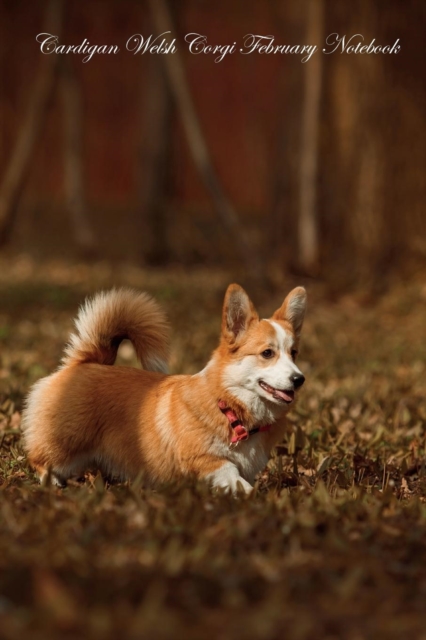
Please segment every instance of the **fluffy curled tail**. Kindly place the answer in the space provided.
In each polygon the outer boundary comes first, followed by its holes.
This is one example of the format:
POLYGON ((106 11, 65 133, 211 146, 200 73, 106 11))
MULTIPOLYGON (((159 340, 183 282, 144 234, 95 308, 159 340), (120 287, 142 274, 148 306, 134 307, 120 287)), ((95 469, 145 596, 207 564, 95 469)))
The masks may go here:
POLYGON ((169 345, 169 328, 165 315, 157 303, 147 293, 139 293, 130 289, 120 289, 100 293, 87 300, 80 309, 75 322, 76 330, 71 336, 62 361, 64 365, 88 363, 96 363, 108 365, 114 364, 119 346, 123 339, 130 339, 144 369, 154 371, 167 372, 167 365, 169 345))

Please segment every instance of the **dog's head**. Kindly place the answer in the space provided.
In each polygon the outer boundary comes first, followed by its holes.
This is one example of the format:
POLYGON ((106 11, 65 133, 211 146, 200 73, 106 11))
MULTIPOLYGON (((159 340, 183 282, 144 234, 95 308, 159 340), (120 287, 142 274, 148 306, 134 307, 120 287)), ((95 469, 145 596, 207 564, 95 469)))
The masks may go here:
POLYGON ((259 406, 259 401, 268 404, 275 414, 287 408, 294 400, 296 391, 301 387, 305 379, 296 362, 299 340, 306 308, 306 290, 302 287, 297 287, 288 294, 280 308, 268 319, 260 319, 246 292, 239 285, 233 284, 228 287, 224 301, 220 352, 224 355, 222 381, 226 389, 247 407, 259 406))

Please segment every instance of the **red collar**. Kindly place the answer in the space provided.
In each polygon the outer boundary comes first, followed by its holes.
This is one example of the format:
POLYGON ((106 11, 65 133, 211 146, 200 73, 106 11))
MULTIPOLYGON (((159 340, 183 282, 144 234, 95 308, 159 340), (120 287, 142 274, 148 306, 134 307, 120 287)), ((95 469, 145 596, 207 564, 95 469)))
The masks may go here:
POLYGON ((272 426, 271 424, 255 427, 249 430, 245 427, 231 408, 227 407, 224 401, 220 400, 218 403, 218 407, 227 418, 233 431, 233 434, 231 440, 231 444, 237 445, 241 441, 247 440, 249 436, 259 432, 269 431, 272 426))

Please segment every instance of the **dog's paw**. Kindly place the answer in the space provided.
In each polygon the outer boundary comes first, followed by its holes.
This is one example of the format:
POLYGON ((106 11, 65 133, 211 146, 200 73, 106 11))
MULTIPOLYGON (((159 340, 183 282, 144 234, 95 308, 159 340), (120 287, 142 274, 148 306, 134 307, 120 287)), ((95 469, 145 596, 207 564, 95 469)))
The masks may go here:
POLYGON ((253 486, 241 476, 236 466, 232 462, 227 462, 214 472, 209 475, 207 479, 209 480, 213 488, 221 489, 234 495, 244 494, 249 495, 253 490, 253 486))

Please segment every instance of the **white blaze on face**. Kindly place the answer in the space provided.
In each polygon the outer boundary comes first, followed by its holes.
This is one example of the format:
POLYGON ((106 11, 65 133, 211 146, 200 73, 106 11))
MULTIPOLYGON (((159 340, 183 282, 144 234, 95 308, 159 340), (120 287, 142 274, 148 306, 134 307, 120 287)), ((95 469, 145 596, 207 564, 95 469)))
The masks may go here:
POLYGON ((262 380, 276 389, 289 390, 293 390, 293 377, 303 374, 293 361, 289 354, 294 345, 294 339, 293 335, 287 332, 279 323, 273 321, 269 321, 275 330, 278 349, 278 359, 270 366, 265 368, 262 380))

